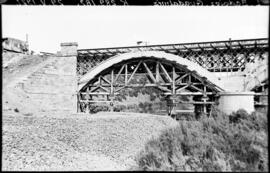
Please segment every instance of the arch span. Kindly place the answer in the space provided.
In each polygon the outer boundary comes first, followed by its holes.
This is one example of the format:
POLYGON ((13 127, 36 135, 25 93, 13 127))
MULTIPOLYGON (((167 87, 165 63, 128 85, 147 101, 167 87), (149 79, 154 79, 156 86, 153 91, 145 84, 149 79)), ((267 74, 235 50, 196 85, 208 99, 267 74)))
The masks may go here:
POLYGON ((97 77, 99 74, 115 65, 125 61, 132 61, 132 59, 137 58, 151 58, 159 60, 164 61, 170 62, 176 65, 183 67, 189 71, 205 79, 206 82, 216 88, 216 90, 223 91, 223 87, 221 83, 219 81, 216 76, 215 76, 205 69, 199 65, 189 60, 183 58, 179 56, 167 53, 160 51, 142 51, 138 52, 135 52, 125 53, 114 56, 95 67, 81 78, 79 82, 78 90, 81 91, 89 82, 90 81, 97 77))

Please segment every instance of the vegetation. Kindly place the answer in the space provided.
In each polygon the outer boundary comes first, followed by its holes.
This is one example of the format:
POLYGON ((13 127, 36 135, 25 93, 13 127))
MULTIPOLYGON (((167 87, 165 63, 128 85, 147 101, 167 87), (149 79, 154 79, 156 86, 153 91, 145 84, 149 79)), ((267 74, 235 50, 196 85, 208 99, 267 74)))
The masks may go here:
POLYGON ((254 112, 249 114, 244 110, 238 110, 230 115, 226 115, 215 109, 209 117, 203 115, 197 120, 190 119, 189 121, 184 120, 179 122, 179 124, 176 128, 172 128, 165 131, 156 139, 153 139, 147 143, 143 151, 141 151, 136 160, 138 165, 138 169, 143 170, 176 171, 261 171, 268 171, 268 145, 267 140, 268 134, 267 117, 267 113, 254 112))
MULTIPOLYGON (((145 87, 141 86, 143 87, 127 88, 123 89, 119 91, 119 94, 115 96, 115 101, 119 103, 114 105, 114 111, 117 112, 136 112, 145 113, 160 114, 161 111, 166 109, 165 104, 166 104, 166 100, 164 95, 162 91, 154 87, 145 87), (128 98, 133 97, 138 98, 140 93, 141 94, 143 98, 145 96, 150 98, 139 100, 138 103, 130 103, 128 98)), ((96 113, 102 111, 109 111, 110 109, 109 105, 99 104, 93 104, 91 105, 90 106, 90 113, 96 113)), ((178 104, 178 109, 181 109, 186 110, 190 109, 190 105, 184 104, 178 104)), ((184 101, 189 101, 189 97, 185 96, 178 96, 178 99, 184 101)), ((142 81, 138 81, 141 83, 144 83, 143 79, 142 81)))

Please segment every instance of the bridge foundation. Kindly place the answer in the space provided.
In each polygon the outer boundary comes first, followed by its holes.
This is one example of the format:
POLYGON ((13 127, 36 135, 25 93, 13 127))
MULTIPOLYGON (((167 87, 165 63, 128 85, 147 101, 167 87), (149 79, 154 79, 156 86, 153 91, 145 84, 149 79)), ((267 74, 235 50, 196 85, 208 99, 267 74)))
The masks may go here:
POLYGON ((233 111, 237 111, 239 109, 244 109, 249 113, 253 112, 255 110, 254 105, 254 92, 222 92, 218 94, 220 95, 218 108, 223 112, 227 114, 229 114, 233 112, 233 111))

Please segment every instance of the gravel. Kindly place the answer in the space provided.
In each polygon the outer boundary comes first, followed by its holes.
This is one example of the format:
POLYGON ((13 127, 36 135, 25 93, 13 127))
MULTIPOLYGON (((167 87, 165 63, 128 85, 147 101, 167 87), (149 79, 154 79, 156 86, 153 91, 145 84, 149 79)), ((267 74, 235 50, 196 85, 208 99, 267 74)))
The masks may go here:
POLYGON ((55 171, 64 170, 68 171, 81 170, 128 170, 136 164, 135 158, 139 151, 142 150, 146 142, 150 139, 158 136, 163 129, 177 125, 177 122, 169 117, 146 114, 126 113, 111 113, 105 112, 92 115, 84 115, 76 114, 72 115, 44 116, 26 116, 19 114, 3 114, 3 126, 2 131, 3 135, 2 142, 2 170, 15 171, 21 170, 24 171, 55 171))

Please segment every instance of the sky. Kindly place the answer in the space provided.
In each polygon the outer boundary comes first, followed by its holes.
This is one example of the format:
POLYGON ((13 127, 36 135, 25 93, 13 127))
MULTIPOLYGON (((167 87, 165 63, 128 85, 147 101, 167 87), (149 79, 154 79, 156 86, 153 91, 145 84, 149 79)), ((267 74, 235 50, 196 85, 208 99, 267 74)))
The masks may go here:
POLYGON ((26 40, 26 34, 28 34, 29 49, 37 52, 41 51, 55 53, 61 49, 60 44, 64 42, 78 42, 78 49, 84 49, 110 47, 131 46, 135 46, 137 41, 145 41, 148 45, 155 44, 165 44, 195 42, 210 41, 218 41, 232 39, 268 38, 268 34, 269 26, 268 22, 269 6, 232 6, 228 7, 216 6, 138 6, 41 6, 16 6, 2 5, 2 36, 16 38, 22 40, 26 40))

